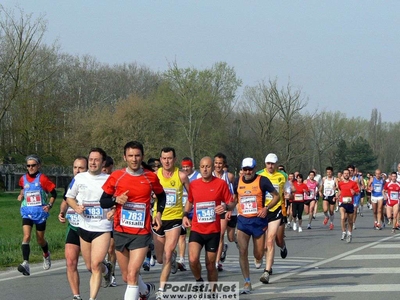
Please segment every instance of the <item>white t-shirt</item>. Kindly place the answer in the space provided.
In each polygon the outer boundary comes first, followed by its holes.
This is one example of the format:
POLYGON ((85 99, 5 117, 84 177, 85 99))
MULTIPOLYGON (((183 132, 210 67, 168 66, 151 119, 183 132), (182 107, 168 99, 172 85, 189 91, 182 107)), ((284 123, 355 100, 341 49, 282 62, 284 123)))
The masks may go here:
POLYGON ((110 209, 104 209, 100 207, 100 199, 103 192, 102 186, 110 175, 102 173, 98 175, 92 175, 88 172, 84 172, 76 175, 72 181, 66 195, 67 198, 74 198, 79 205, 85 205, 85 212, 79 215, 79 227, 85 230, 93 232, 101 232, 112 231, 112 221, 107 220, 107 213, 110 209))

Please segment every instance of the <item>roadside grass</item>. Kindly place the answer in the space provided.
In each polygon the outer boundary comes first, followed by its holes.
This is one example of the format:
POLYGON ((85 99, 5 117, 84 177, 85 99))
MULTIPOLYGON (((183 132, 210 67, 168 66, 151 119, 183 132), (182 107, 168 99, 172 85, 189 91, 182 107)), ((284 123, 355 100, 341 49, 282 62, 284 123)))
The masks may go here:
MULTIPOLYGON (((0 268, 15 267, 22 262, 21 241, 22 243, 22 219, 20 213, 20 202, 16 200, 19 193, 0 193, 0 268)), ((58 220, 59 206, 62 198, 58 197, 54 206, 50 212, 50 216, 47 221, 45 237, 49 244, 49 249, 53 259, 64 259, 64 251, 65 237, 67 226, 66 224, 61 224, 58 220)), ((33 227, 30 245, 31 249, 30 262, 42 262, 42 251, 36 240, 36 234, 35 227, 33 227)), ((62 194, 61 190, 58 195, 62 194)))

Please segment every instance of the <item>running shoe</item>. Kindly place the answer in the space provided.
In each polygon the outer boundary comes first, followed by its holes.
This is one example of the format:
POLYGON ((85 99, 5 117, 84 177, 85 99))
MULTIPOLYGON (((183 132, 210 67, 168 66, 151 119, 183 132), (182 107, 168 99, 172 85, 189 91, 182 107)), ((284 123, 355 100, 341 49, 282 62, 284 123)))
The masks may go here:
POLYGON ((353 223, 353 230, 357 229, 356 228, 356 223, 353 223))
POLYGON ((220 261, 223 262, 225 261, 226 257, 226 253, 228 248, 228 244, 225 243, 223 246, 223 248, 221 254, 220 261))
POLYGON ((360 211, 360 216, 363 217, 363 213, 361 212, 360 211))
POLYGON ((110 285, 110 287, 116 287, 117 285, 116 281, 115 276, 112 275, 110 285))
POLYGON ((262 258, 259 260, 258 260, 255 258, 254 257, 254 262, 256 269, 260 269, 263 263, 263 258, 262 258))
POLYGON ((30 274, 30 269, 28 261, 24 260, 18 267, 18 271, 22 273, 25 276, 29 276, 30 274))
POLYGON ((283 249, 280 250, 280 254, 282 259, 285 259, 287 257, 288 251, 286 245, 285 245, 283 249))
POLYGON ((269 275, 272 275, 273 273, 272 267, 270 271, 269 270, 269 275))
POLYGON ((219 271, 223 271, 223 265, 221 263, 217 263, 216 266, 217 270, 219 271))
POLYGON ((335 229, 334 228, 334 224, 332 223, 330 223, 329 228, 331 230, 335 229))
POLYGON ((291 224, 292 223, 288 222, 285 227, 287 228, 291 228, 291 224))
POLYGON ((297 229, 297 222, 294 222, 293 225, 293 231, 296 231, 297 229))
POLYGON ((171 272, 172 274, 176 274, 178 268, 176 259, 177 255, 177 253, 175 249, 172 253, 171 260, 171 272))
POLYGON ((73 300, 82 300, 81 296, 75 296, 74 295, 73 300))
POLYGON ((142 268, 143 266, 144 271, 150 271, 150 259, 146 258, 144 262, 143 263, 142 268))
POLYGON ((375 227, 376 230, 381 230, 382 228, 381 224, 379 223, 377 223, 375 227))
POLYGON ((394 234, 395 232, 395 228, 392 228, 392 229, 391 233, 394 234))
POLYGON ((388 220, 387 224, 390 225, 391 225, 392 222, 391 219, 388 219, 388 220))
POLYGON ((250 294, 250 293, 252 289, 252 287, 250 282, 245 282, 242 291, 240 291, 240 294, 250 294))
POLYGON ((302 231, 302 227, 299 227, 298 230, 299 233, 303 232, 302 231))
POLYGON ((269 277, 270 275, 268 271, 266 270, 263 271, 265 272, 261 275, 260 280, 262 283, 267 284, 269 283, 269 277))
POLYGON ((308 224, 307 229, 311 229, 311 224, 308 224))
POLYGON ((370 205, 367 201, 367 208, 370 209, 370 205))
POLYGON ((351 243, 352 239, 352 234, 348 234, 346 240, 347 243, 351 243))
POLYGON ((329 217, 325 217, 323 223, 323 225, 327 225, 328 221, 329 221, 329 217))
POLYGON ((106 288, 110 286, 111 282, 112 273, 111 272, 112 268, 112 264, 109 262, 104 263, 103 261, 103 263, 107 269, 107 273, 104 275, 103 276, 104 280, 103 287, 106 288))
POLYGON ((160 300, 164 299, 164 292, 159 290, 159 292, 158 290, 155 294, 156 298, 156 300, 160 300))
POLYGON ((46 257, 46 254, 43 254, 43 269, 46 270, 50 269, 51 267, 51 259, 50 252, 49 250, 46 257))
POLYGON ((339 209, 338 205, 337 207, 336 205, 335 211, 337 212, 339 209))
POLYGON ((150 297, 151 293, 155 291, 155 285, 152 283, 146 283, 147 288, 147 292, 146 293, 142 295, 143 294, 139 294, 139 300, 148 300, 150 297))
POLYGON ((346 232, 342 232, 341 239, 342 240, 344 240, 346 237, 346 232))
POLYGON ((178 264, 178 269, 181 271, 187 271, 187 269, 185 263, 183 261, 179 261, 178 264))
POLYGON ((150 259, 150 266, 153 266, 151 267, 155 266, 156 262, 156 258, 154 254, 150 259))
POLYGON ((312 217, 314 219, 316 219, 316 215, 314 213, 312 217))
POLYGON ((376 222, 378 221, 374 221, 374 227, 372 227, 376 229, 378 223, 376 222))

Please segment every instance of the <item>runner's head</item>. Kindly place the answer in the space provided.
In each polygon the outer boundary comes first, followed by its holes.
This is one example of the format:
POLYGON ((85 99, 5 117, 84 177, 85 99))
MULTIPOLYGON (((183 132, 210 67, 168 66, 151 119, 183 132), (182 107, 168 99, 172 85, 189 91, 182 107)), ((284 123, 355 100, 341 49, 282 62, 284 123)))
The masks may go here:
POLYGON ((127 164, 128 169, 129 169, 135 172, 139 170, 142 166, 142 164, 144 156, 144 150, 143 146, 140 142, 136 141, 132 141, 127 143, 124 147, 124 160, 127 164))
POLYGON ((41 160, 37 155, 33 154, 26 156, 26 164, 28 173, 32 175, 37 173, 39 170, 41 166, 41 160))
POLYGON ((156 172, 161 166, 161 163, 159 159, 157 158, 150 158, 147 162, 148 166, 154 171, 152 172, 156 172))
POLYGON ((274 173, 276 169, 276 165, 278 161, 278 159, 277 155, 273 153, 269 153, 266 157, 265 160, 266 170, 270 173, 274 173))
POLYGON ((188 176, 192 174, 194 172, 194 168, 192 159, 189 157, 184 157, 181 162, 181 167, 182 171, 188 175, 188 176))
POLYGON ((175 165, 176 159, 176 153, 174 148, 170 147, 164 147, 161 151, 160 159, 163 169, 167 171, 173 171, 175 165))
POLYGON ((393 182, 397 182, 397 173, 395 172, 391 172, 390 177, 391 181, 393 182))
POLYGON ((303 183, 303 175, 300 173, 298 173, 296 177, 297 182, 299 183, 303 183))
POLYGON ((213 161, 211 157, 207 156, 201 159, 199 164, 199 168, 202 178, 202 180, 207 182, 211 180, 213 175, 212 176, 213 168, 213 161))
POLYGON ((333 176, 333 168, 331 166, 327 166, 329 167, 326 167, 326 174, 328 178, 329 176, 329 178, 333 176))
POLYGON ((92 148, 89 153, 88 159, 89 171, 92 175, 97 175, 101 173, 106 160, 107 156, 106 152, 101 148, 96 147, 98 148, 92 148))
POLYGON ((248 157, 250 158, 247 158, 243 159, 241 168, 243 171, 243 175, 245 180, 249 180, 253 179, 256 175, 255 169, 256 165, 256 163, 255 159, 248 157))
POLYGON ((224 170, 223 170, 227 163, 227 159, 225 154, 218 152, 214 157, 214 168, 215 172, 220 173, 224 172, 224 170))
POLYGON ((88 161, 87 157, 83 156, 77 156, 74 161, 73 164, 73 176, 75 176, 79 173, 86 172, 88 169, 88 161))
POLYGON ((348 180, 350 179, 350 169, 348 168, 346 169, 344 169, 342 173, 342 175, 343 179, 347 181, 348 180))
POLYGON ((308 179, 314 180, 316 174, 315 171, 311 170, 309 173, 308 177, 310 178, 308 179))
POLYGON ((382 174, 380 169, 376 169, 375 172, 375 177, 378 179, 380 179, 382 174))
POLYGON ((111 174, 114 166, 114 162, 112 158, 113 157, 107 156, 105 164, 103 168, 102 167, 102 172, 106 174, 111 174))

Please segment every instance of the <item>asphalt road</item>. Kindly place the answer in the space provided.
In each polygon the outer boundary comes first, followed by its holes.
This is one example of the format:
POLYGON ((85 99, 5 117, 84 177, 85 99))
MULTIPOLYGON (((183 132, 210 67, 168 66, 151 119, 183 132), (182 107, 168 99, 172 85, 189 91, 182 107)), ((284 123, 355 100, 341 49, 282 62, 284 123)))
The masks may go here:
MULTIPOLYGON (((373 223, 371 211, 366 210, 363 217, 358 217, 357 228, 353 234, 353 241, 349 244, 340 240, 339 214, 335 215, 335 228, 331 232, 327 227, 322 225, 323 216, 319 214, 313 222, 312 230, 303 229, 302 233, 295 232, 290 229, 286 231, 286 241, 289 253, 286 259, 282 259, 277 248, 270 284, 262 284, 259 279, 263 269, 255 269, 253 262, 253 257, 249 257, 253 290, 250 295, 241 295, 239 299, 314 299, 319 300, 342 299, 362 300, 371 299, 394 299, 398 297, 400 290, 399 278, 400 240, 400 233, 392 234, 389 227, 379 231, 372 228, 373 223)), ((54 261, 51 269, 47 271, 43 270, 41 264, 31 266, 31 276, 27 277, 23 276, 15 269, 0 272, 0 299, 72 299, 65 272, 65 261, 54 261)), ((242 287, 243 281, 238 261, 239 257, 235 244, 230 244, 223 271, 219 273, 219 281, 230 282, 239 282, 242 287)), ((125 286, 117 269, 117 287, 101 288, 97 299, 124 299, 125 286)), ((81 277, 81 294, 85 300, 89 297, 89 273, 81 262, 79 266, 81 277)), ((152 282, 158 286, 160 265, 156 265, 149 272, 141 271, 145 282, 152 282)), ((170 281, 185 281, 194 279, 190 271, 179 272, 170 276, 170 281)), ((203 267, 203 277, 206 278, 205 271, 203 267)))

